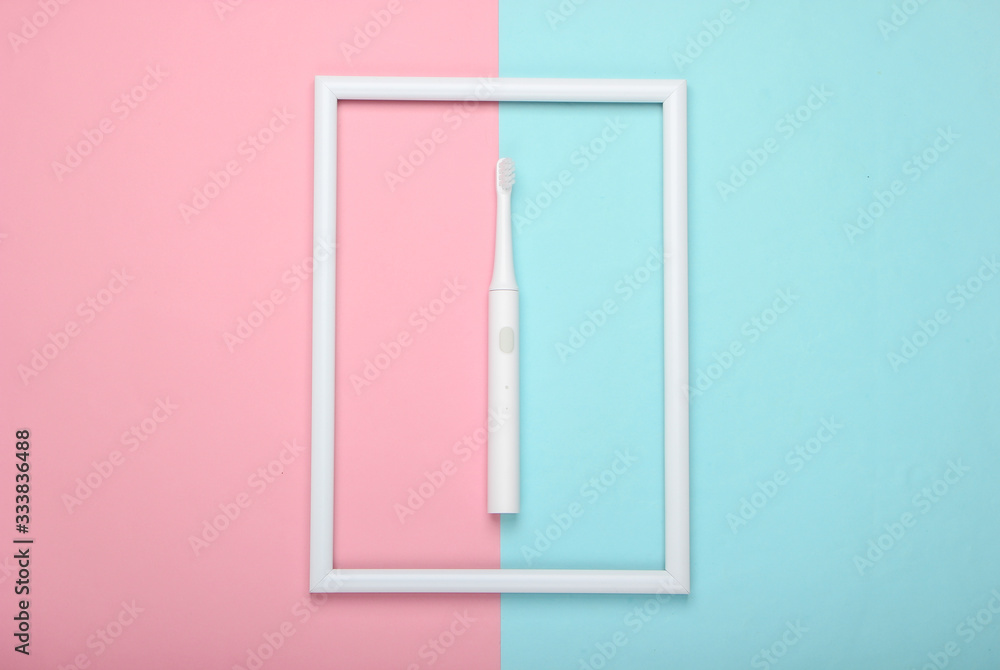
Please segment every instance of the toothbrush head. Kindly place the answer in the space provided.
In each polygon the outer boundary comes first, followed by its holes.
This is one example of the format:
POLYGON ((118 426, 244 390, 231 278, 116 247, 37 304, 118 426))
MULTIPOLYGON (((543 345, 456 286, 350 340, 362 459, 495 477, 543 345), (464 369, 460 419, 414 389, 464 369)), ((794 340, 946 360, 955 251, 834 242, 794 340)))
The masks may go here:
POLYGON ((515 165, 513 160, 509 158, 502 158, 498 161, 496 170, 497 176, 497 192, 507 194, 511 193, 512 187, 515 182, 515 165))

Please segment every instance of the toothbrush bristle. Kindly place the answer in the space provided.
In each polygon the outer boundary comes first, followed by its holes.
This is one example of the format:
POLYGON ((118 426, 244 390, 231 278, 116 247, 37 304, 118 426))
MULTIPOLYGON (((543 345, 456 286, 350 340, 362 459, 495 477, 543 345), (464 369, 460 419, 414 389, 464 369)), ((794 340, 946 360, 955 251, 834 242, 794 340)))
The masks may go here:
POLYGON ((507 194, 510 192, 515 182, 515 165, 513 160, 509 158, 501 158, 497 164, 497 189, 507 194))

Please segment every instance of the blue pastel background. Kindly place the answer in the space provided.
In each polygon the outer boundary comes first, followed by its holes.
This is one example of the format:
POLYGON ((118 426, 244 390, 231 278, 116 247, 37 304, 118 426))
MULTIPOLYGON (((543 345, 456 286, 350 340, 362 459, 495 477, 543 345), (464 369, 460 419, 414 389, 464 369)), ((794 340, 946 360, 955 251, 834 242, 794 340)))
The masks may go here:
MULTIPOLYGON (((689 87, 690 368, 695 389, 691 406, 692 595, 685 597, 503 595, 502 663, 504 668, 843 668, 1000 668, 1000 219, 996 198, 1000 165, 1000 4, 984 0, 960 2, 631 2, 503 0, 500 5, 500 76, 685 78, 689 87)), ((661 246, 661 118, 655 106, 501 104, 500 150, 518 160, 516 258, 522 291, 524 512, 502 526, 503 567, 659 567, 663 562, 662 455, 662 275, 641 284, 641 269, 661 246), (578 150, 601 136, 610 117, 618 134, 592 161, 578 150), (584 326, 589 334, 577 349, 569 341, 584 326), (560 172, 569 184, 553 198, 560 172), (620 287, 628 276, 636 287, 630 295, 620 287), (615 452, 629 449, 627 467, 615 452)))

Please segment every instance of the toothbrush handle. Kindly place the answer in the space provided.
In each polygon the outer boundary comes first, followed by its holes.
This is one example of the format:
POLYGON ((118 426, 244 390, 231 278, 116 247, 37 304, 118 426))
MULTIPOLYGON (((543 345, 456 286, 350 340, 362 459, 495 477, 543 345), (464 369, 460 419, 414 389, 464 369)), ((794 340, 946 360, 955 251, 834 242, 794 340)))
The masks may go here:
POLYGON ((497 289, 489 291, 488 322, 489 339, 488 356, 488 513, 518 513, 519 509, 519 304, 518 290, 497 289))

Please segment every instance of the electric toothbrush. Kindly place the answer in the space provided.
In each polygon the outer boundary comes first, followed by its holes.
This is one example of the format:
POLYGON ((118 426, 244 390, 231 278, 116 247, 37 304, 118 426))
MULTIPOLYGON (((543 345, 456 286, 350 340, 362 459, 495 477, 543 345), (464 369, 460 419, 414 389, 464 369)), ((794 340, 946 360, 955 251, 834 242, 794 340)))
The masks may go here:
POLYGON ((488 320, 488 409, 491 420, 498 423, 488 431, 488 513, 519 513, 519 301, 513 263, 511 223, 511 191, 515 180, 514 163, 511 158, 501 158, 496 165, 497 208, 495 257, 492 280, 489 287, 488 320))

